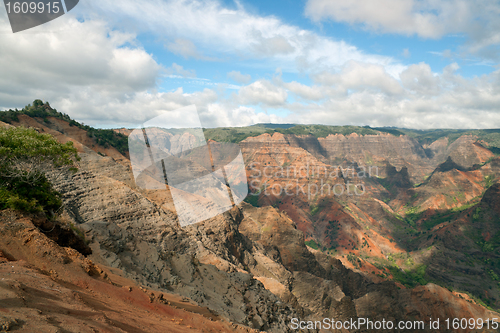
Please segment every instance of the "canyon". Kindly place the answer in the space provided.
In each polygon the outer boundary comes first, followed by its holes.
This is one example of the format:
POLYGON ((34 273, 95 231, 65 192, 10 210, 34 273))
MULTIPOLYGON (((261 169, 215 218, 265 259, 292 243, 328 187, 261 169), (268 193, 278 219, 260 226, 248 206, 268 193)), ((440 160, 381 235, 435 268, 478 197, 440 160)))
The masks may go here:
MULTIPOLYGON (((498 318, 499 298, 500 186, 496 181, 500 171, 500 159, 474 135, 463 135, 452 142, 447 136, 425 144, 407 135, 377 134, 331 134, 325 137, 287 134, 276 132, 247 137, 239 143, 246 165, 250 194, 246 201, 221 215, 186 227, 179 227, 173 202, 168 190, 142 189, 135 184, 129 157, 112 146, 105 147, 97 143, 82 129, 56 117, 39 118, 20 115, 12 126, 28 126, 52 135, 62 142, 72 141, 79 154, 78 171, 52 180, 54 186, 61 194, 65 206, 59 222, 61 230, 78 229, 85 241, 61 242, 61 237, 43 233, 55 223, 7 210, 0 215, 1 285, 0 314, 3 325, 21 332, 40 327, 62 331, 159 332, 251 332, 255 331, 290 332, 291 317, 306 320, 368 318, 375 320, 421 320, 428 322, 429 318, 498 318)), ((116 130, 128 136, 130 131, 116 130)))

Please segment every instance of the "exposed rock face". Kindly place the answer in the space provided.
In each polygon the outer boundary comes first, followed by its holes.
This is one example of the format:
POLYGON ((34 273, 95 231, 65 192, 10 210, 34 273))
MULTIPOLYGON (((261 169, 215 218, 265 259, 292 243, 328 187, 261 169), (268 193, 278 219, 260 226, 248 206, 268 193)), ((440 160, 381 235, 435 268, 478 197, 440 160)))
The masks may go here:
POLYGON ((271 149, 274 156, 280 156, 282 149, 297 148, 310 154, 320 161, 330 165, 339 165, 346 161, 363 165, 378 165, 382 170, 387 162, 399 170, 405 166, 408 170, 408 174, 413 182, 420 182, 425 175, 430 173, 441 163, 449 157, 458 165, 464 168, 470 168, 476 164, 480 164, 493 157, 493 153, 476 142, 476 138, 469 135, 464 135, 448 146, 448 138, 439 139, 428 146, 422 145, 414 139, 407 136, 401 136, 397 137, 389 134, 371 135, 359 135, 355 133, 345 136, 340 134, 329 135, 325 138, 316 138, 312 136, 283 135, 279 133, 271 135, 266 133, 259 136, 245 139, 239 144, 248 156, 258 151, 262 154, 271 149))
MULTIPOLYGON (((500 232, 499 186, 498 182, 487 189, 480 202, 473 206, 462 210, 441 215, 438 223, 432 224, 432 215, 425 216, 420 220, 423 225, 429 225, 433 228, 425 232, 424 237, 420 237, 416 247, 429 249, 423 261, 428 265, 426 272, 434 281, 444 281, 446 285, 455 290, 468 293, 496 307, 500 300, 500 293, 498 289, 498 279, 495 272, 497 254, 494 252, 500 232)), ((462 293, 461 298, 470 297, 462 293)))
POLYGON ((474 166, 474 165, 478 165, 486 161, 490 158, 494 157, 493 153, 476 142, 477 140, 474 136, 464 135, 459 138, 450 145, 447 150, 447 155, 457 164, 463 168, 470 168, 474 166))
POLYGON ((311 154, 317 159, 330 165, 340 165, 344 160, 362 165, 379 165, 382 169, 387 161, 400 170, 403 166, 408 168, 412 179, 417 179, 422 177, 433 170, 433 166, 436 162, 434 158, 429 158, 420 144, 415 140, 406 136, 396 137, 388 134, 360 136, 354 133, 350 135, 330 135, 325 138, 317 138, 310 136, 283 135, 276 133, 272 135, 266 134, 244 140, 240 144, 244 152, 253 151, 269 148, 282 149, 287 147, 298 148, 311 154))
POLYGON ((60 143, 65 143, 71 140, 79 152, 85 152, 94 151, 114 158, 115 160, 126 163, 126 157, 124 156, 113 147, 105 148, 97 144, 88 136, 86 131, 75 126, 70 126, 68 122, 54 117, 47 117, 47 122, 43 121, 38 121, 35 119, 22 114, 18 116, 20 122, 14 123, 16 126, 21 125, 21 126, 38 128, 41 132, 50 134, 56 138, 60 143))
POLYGON ((241 223, 239 230, 251 240, 263 246, 267 253, 271 255, 281 263, 290 271, 307 271, 320 276, 324 276, 324 271, 314 258, 313 254, 308 251, 304 243, 304 237, 303 233, 296 229, 295 224, 286 216, 278 212, 273 207, 255 208, 247 204, 244 204, 245 217, 241 223))
POLYGON ((12 127, 12 125, 5 123, 0 121, 0 127, 12 127))
POLYGON ((456 208, 481 198, 487 189, 487 179, 491 178, 492 182, 500 173, 500 158, 488 158, 489 163, 483 162, 479 165, 476 164, 470 168, 466 168, 455 163, 450 156, 446 161, 438 166, 438 167, 422 185, 413 190, 413 195, 416 199, 413 201, 413 205, 420 207, 421 210, 436 211, 456 208))
POLYGON ((392 166, 393 165, 388 164, 386 168, 386 173, 387 177, 385 177, 389 180, 389 184, 393 185, 399 188, 408 188, 412 186, 410 178, 407 167, 403 166, 400 171, 397 171, 396 167, 392 166))
MULTIPOLYGON (((430 312, 435 316, 441 315, 439 308, 428 310, 426 297, 433 299, 432 293, 425 288, 421 294, 397 288, 393 282, 375 284, 361 275, 345 268, 339 260, 327 257, 321 253, 312 254, 304 244, 304 236, 289 218, 271 207, 257 208, 244 204, 241 209, 235 209, 213 219, 181 229, 177 226, 175 215, 145 197, 135 189, 112 177, 128 179, 112 171, 123 167, 111 159, 83 153, 80 172, 60 181, 57 185, 75 219, 91 241, 94 261, 123 270, 130 277, 151 288, 179 293, 231 320, 251 327, 274 332, 289 331, 290 318, 319 319, 324 316, 346 319, 368 316, 372 318, 387 318, 389 312, 397 320, 413 317, 423 318, 430 312), (373 302, 376 298, 379 305, 374 308, 373 302), (92 167, 96 162, 100 168, 92 167), (95 173, 98 169, 103 175, 95 173)), ((450 295, 448 300, 434 300, 442 308, 461 301, 450 295)), ((491 316, 478 306, 471 305, 474 310, 484 316, 491 316)), ((469 305, 455 309, 460 312, 469 305)))
POLYGON ((447 160, 441 164, 436 168, 436 171, 443 172, 449 171, 454 169, 462 171, 464 171, 467 169, 466 168, 456 163, 451 156, 448 156, 447 160))
POLYGON ((238 225, 242 218, 240 210, 236 209, 206 222, 182 229, 177 225, 176 216, 145 197, 136 190, 109 176, 127 180, 123 175, 125 168, 110 159, 93 154, 81 154, 82 159, 79 172, 57 182, 56 187, 64 196, 64 200, 70 214, 92 241, 93 259, 111 267, 119 268, 140 283, 155 288, 169 290, 191 298, 199 304, 207 306, 217 313, 233 321, 261 329, 279 332, 287 331, 287 318, 296 312, 287 305, 275 303, 279 299, 245 271, 245 267, 256 261, 253 257, 251 243, 238 232, 238 225))
POLYGON ((406 165, 413 177, 421 175, 428 171, 432 164, 424 150, 417 141, 406 136, 396 137, 390 134, 361 136, 354 133, 348 136, 338 135, 330 135, 325 138, 319 138, 320 142, 327 154, 327 159, 347 159, 365 165, 367 161, 372 160, 376 165, 381 161, 388 160, 391 165, 395 166, 399 169, 406 165))

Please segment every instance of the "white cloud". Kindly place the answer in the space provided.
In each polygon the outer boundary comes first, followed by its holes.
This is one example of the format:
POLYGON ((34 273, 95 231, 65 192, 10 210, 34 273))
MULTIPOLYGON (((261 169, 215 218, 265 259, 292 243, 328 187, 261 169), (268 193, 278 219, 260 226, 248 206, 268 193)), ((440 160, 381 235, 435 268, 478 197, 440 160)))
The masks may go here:
POLYGON ((320 87, 316 86, 310 87, 306 85, 294 81, 289 83, 284 83, 284 87, 293 93, 297 95, 306 100, 314 100, 312 101, 321 100, 324 96, 323 89, 320 87))
MULTIPOLYGON (((72 93, 63 97, 55 99, 51 105, 56 106, 59 110, 67 112, 73 117, 86 123, 93 125, 116 127, 134 127, 167 111, 173 111, 179 108, 193 104, 200 110, 206 109, 208 105, 217 101, 218 97, 216 93, 210 89, 206 89, 193 93, 184 93, 183 89, 180 88, 172 92, 156 92, 140 91, 120 99, 109 99, 104 95, 96 91, 89 89, 72 93)), ((176 127, 175 123, 171 126, 176 127)), ((175 119, 171 119, 174 123, 175 119)))
POLYGON ((417 34, 422 37, 436 38, 457 28, 463 21, 468 19, 469 14, 467 1, 461 0, 443 1, 425 0, 421 1, 413 0, 381 0, 377 1, 365 0, 330 1, 326 0, 309 0, 306 6, 306 15, 316 21, 330 18, 342 22, 363 24, 369 29, 382 32, 392 32, 404 34, 417 34))
MULTIPOLYGON (((11 34, 5 13, 0 13, 0 31, 9 31, 5 34, 0 34, 0 63, 5 65, 0 66, 0 109, 19 108, 39 98, 50 102, 52 106, 78 120, 90 125, 112 127, 134 127, 166 111, 171 111, 187 105, 196 104, 205 126, 232 126, 273 121, 278 117, 257 111, 252 108, 240 106, 231 101, 221 100, 217 92, 209 88, 188 94, 181 88, 171 92, 156 92, 156 81, 165 74, 188 78, 196 77, 195 72, 175 63, 170 68, 162 68, 146 51, 139 47, 135 35, 114 31, 105 22, 98 20, 79 21, 70 15, 23 33, 11 34)), ((249 87, 250 98, 258 98, 258 91, 249 87)), ((239 89, 237 86, 225 85, 224 88, 239 89)), ((204 79, 195 79, 204 82, 211 83, 204 79)), ((271 98, 267 102, 277 102, 271 98)))
POLYGON ((255 43, 251 46, 257 55, 270 56, 274 56, 282 54, 289 54, 296 50, 284 36, 278 35, 266 38, 262 36, 262 31, 255 31, 254 33, 255 43))
POLYGON ((396 33, 406 35, 416 35, 426 38, 439 38, 445 35, 455 33, 466 33, 470 39, 467 46, 468 51, 491 58, 498 58, 499 54, 497 47, 500 42, 500 22, 498 18, 500 14, 500 3, 496 0, 473 1, 469 0, 392 0, 348 0, 340 1, 318 0, 308 0, 305 11, 306 16, 317 22, 329 19, 339 22, 345 22, 351 24, 358 24, 369 30, 384 33, 396 33))
POLYGON ((452 54, 451 50, 447 49, 442 52, 442 56, 445 58, 452 58, 452 54))
MULTIPOLYGON (((154 86, 160 67, 149 54, 139 48, 132 48, 123 46, 133 40, 134 36, 110 30, 104 23, 99 21, 79 22, 74 19, 66 21, 61 30, 56 32, 7 34, 1 35, 1 44, 0 55, 2 64, 9 64, 0 66, 1 78, 9 82, 8 78, 18 81, 31 82, 31 86, 35 86, 41 82, 45 82, 48 87, 57 83, 61 78, 65 85, 68 79, 72 84, 83 85, 95 83, 115 89, 127 89, 134 90, 154 86)), ((7 23, 0 20, 0 24, 3 28, 7 23)))
MULTIPOLYGON (((151 88, 155 86, 161 67, 151 56, 141 48, 126 46, 134 44, 135 36, 113 31, 103 21, 92 21, 80 22, 69 16, 19 34, 0 34, 0 64, 0 98, 2 106, 23 105, 35 98, 42 98, 53 101, 64 95, 79 91, 95 90, 111 99, 122 98, 124 95, 151 88)), ((8 30, 8 21, 5 15, 0 14, 0 30, 8 30)))
POLYGON ((350 61, 344 66, 340 72, 336 73, 326 72, 326 71, 313 75, 313 80, 317 83, 325 85, 334 86, 338 91, 359 90, 369 89, 383 92, 387 94, 400 94, 404 91, 398 81, 390 75, 386 71, 382 66, 350 61))
POLYGON ((195 78, 197 73, 193 70, 187 70, 183 68, 184 67, 173 62, 172 66, 166 69, 165 72, 168 75, 176 74, 181 77, 186 78, 195 78))
POLYGON ((167 43, 166 48, 175 54, 181 55, 185 58, 189 58, 202 59, 204 58, 199 52, 193 42, 186 39, 178 38, 171 42, 167 43))
POLYGON ((236 106, 231 103, 216 103, 210 104, 200 112, 200 118, 202 119, 202 123, 211 126, 226 126, 230 127, 237 126, 247 126, 259 123, 279 123, 283 121, 279 116, 266 114, 262 112, 257 112, 254 108, 245 106, 236 106))
POLYGON ((237 71, 232 71, 228 73, 227 72, 227 77, 228 77, 237 82, 241 84, 247 84, 252 81, 251 80, 252 78, 250 74, 242 74, 241 72, 237 71))
POLYGON ((152 0, 139 2, 131 0, 122 0, 119 7, 110 1, 91 0, 81 6, 90 6, 94 12, 100 11, 101 15, 120 27, 121 21, 141 23, 130 24, 135 30, 137 26, 175 41, 171 47, 176 53, 186 56, 196 56, 197 52, 218 58, 245 59, 254 59, 259 61, 259 66, 263 66, 263 57, 268 65, 272 67, 280 66, 286 71, 317 70, 340 66, 349 60, 378 64, 388 67, 396 77, 403 67, 390 57, 365 53, 354 46, 342 41, 335 40, 298 27, 286 24, 274 16, 259 16, 248 12, 238 3, 237 9, 228 9, 215 0, 171 1, 152 0))
MULTIPOLYGON (((451 64, 440 73, 429 72, 428 65, 422 63, 408 67, 404 73, 406 84, 400 87, 401 91, 397 95, 385 90, 383 79, 378 78, 382 88, 375 89, 373 81, 368 80, 373 87, 366 87, 356 74, 364 66, 359 64, 334 75, 334 84, 308 86, 297 82, 288 82, 260 80, 241 88, 239 92, 223 100, 215 91, 208 89, 198 93, 186 94, 181 89, 168 93, 152 93, 144 92, 136 94, 130 100, 110 102, 93 99, 87 104, 80 102, 91 97, 87 95, 78 96, 76 105, 67 105, 64 109, 78 110, 83 113, 89 108, 95 112, 90 117, 106 114, 114 125, 120 117, 130 121, 130 115, 134 115, 137 121, 143 121, 145 117, 153 118, 159 111, 171 110, 194 103, 198 108, 204 126, 242 126, 265 122, 327 124, 336 125, 350 125, 393 126, 413 128, 490 128, 500 126, 500 70, 488 75, 469 80, 456 73, 459 65, 451 64), (268 112, 264 113, 259 110, 259 105, 269 110, 276 108, 289 110, 289 115, 281 117, 268 112), (285 88, 303 98, 301 102, 288 103, 285 88), (320 102, 314 102, 313 97, 323 96, 320 102), (335 89, 335 85, 342 85, 342 90, 335 89), (256 106, 242 106, 243 103, 256 106), (358 87, 354 82, 361 82, 358 87), (352 87, 346 90, 346 86, 352 87)), ((395 80, 386 74, 388 80, 395 80)))
POLYGON ((406 88, 412 91, 417 92, 423 95, 436 95, 440 93, 440 89, 438 89, 440 84, 440 77, 433 74, 431 69, 429 65, 424 63, 420 63, 409 66, 404 72, 400 73, 401 81, 406 88))
POLYGON ((279 106, 284 105, 288 96, 286 90, 280 87, 274 85, 267 80, 259 80, 249 85, 242 87, 239 91, 239 99, 242 104, 252 104, 256 105, 261 103, 267 106, 279 106))
MULTIPOLYGON (((393 126, 424 129, 429 128, 498 128, 500 124, 500 70, 472 79, 467 79, 456 73, 459 67, 455 62, 443 69, 442 73, 433 73, 425 62, 408 67, 401 75, 404 86, 400 94, 389 94, 381 89, 373 91, 360 87, 342 93, 332 88, 329 98, 323 104, 311 103, 304 105, 296 102, 286 106, 293 113, 284 119, 285 122, 301 122, 340 125, 350 124, 354 125, 393 126)), ((334 81, 324 81, 325 84, 336 84, 341 85, 349 81, 339 73, 331 75, 334 81)))
MULTIPOLYGON (((213 90, 208 89, 188 94, 181 88, 173 92, 156 92, 156 80, 166 72, 191 77, 195 76, 194 71, 190 71, 175 63, 169 69, 163 69, 143 48, 129 46, 138 44, 134 35, 121 33, 111 30, 104 22, 97 20, 81 22, 66 14, 65 17, 23 33, 11 34, 0 34, 0 63, 5 65, 0 66, 0 109, 21 107, 39 98, 50 102, 52 106, 78 120, 92 125, 113 126, 134 126, 154 117, 160 112, 172 110, 186 105, 195 104, 201 109, 217 101, 218 95, 213 90)), ((0 31, 8 30, 8 22, 5 14, 0 14, 0 31)))

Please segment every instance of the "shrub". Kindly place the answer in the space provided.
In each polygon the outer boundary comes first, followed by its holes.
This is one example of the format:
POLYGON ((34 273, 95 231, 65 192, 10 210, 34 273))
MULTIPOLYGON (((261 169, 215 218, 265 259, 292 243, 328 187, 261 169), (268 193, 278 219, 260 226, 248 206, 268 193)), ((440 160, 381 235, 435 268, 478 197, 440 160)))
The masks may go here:
POLYGON ((313 240, 308 240, 310 241, 305 241, 305 244, 310 247, 316 250, 319 250, 321 245, 315 241, 313 240))
POLYGON ((55 176, 59 173, 76 170, 74 163, 78 158, 76 149, 71 142, 61 144, 51 135, 39 133, 35 130, 21 127, 0 128, 0 209, 10 208, 28 212, 43 212, 52 215, 61 207, 62 203, 59 193, 54 190, 48 179, 48 175, 55 176))

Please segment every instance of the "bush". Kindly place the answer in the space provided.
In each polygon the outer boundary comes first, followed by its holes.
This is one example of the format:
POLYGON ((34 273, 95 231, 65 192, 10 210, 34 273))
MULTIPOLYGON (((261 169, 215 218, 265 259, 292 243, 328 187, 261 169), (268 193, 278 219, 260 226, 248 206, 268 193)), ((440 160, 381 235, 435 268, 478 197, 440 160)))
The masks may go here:
POLYGON ((319 250, 320 248, 320 244, 313 240, 308 240, 310 241, 305 241, 305 245, 306 245, 316 250, 319 250))
POLYGON ((61 207, 62 203, 59 193, 54 190, 48 179, 48 174, 54 175, 68 171, 75 171, 74 163, 78 158, 76 148, 73 147, 72 142, 61 144, 53 137, 47 134, 40 134, 36 130, 20 127, 0 128, 0 209, 10 208, 33 213, 42 212, 52 215, 61 207))

